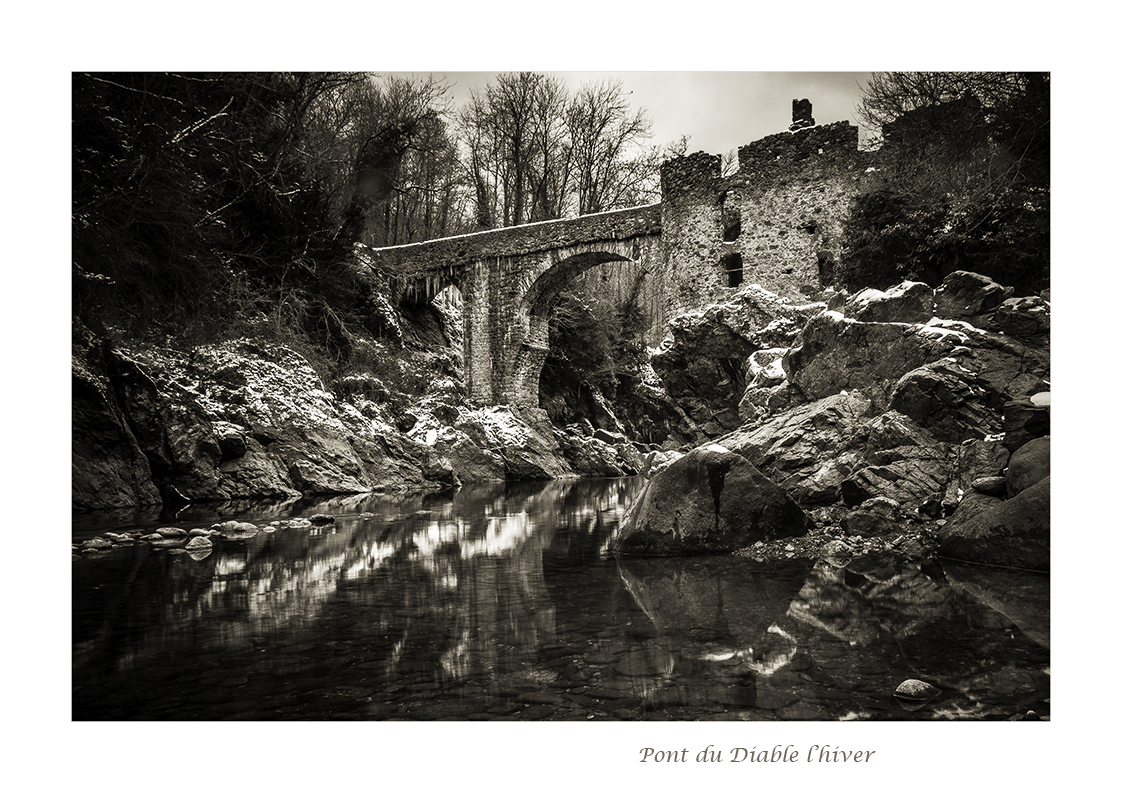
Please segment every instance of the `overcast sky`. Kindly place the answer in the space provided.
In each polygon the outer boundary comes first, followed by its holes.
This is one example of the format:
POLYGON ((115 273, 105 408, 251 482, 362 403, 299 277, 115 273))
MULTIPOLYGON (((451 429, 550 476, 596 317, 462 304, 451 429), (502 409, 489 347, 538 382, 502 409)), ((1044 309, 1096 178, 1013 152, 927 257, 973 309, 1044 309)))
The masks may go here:
MULTIPOLYGON (((813 107, 813 117, 818 125, 847 119, 855 125, 854 107, 860 99, 860 90, 870 72, 734 72, 696 71, 572 72, 556 71, 547 73, 560 77, 574 90, 586 82, 614 78, 622 80, 633 108, 645 107, 653 125, 653 144, 668 144, 687 134, 690 139, 689 150, 723 154, 762 137, 786 130, 791 122, 791 104, 794 99, 809 99, 813 107)), ((497 72, 433 72, 434 76, 447 78, 456 105, 461 107, 472 89, 481 89, 494 80, 497 72)))

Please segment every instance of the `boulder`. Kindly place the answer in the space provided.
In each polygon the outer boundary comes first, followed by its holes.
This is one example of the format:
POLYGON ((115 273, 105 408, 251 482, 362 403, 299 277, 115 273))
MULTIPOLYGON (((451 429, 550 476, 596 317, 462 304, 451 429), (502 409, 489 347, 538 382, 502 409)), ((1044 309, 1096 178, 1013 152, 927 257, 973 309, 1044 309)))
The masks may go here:
POLYGON ((463 433, 455 433, 451 438, 439 440, 433 448, 449 460, 456 475, 462 484, 472 484, 497 481, 505 478, 505 468, 503 458, 499 453, 481 447, 463 433))
POLYGON ((871 288, 865 289, 850 298, 845 307, 845 316, 864 322, 896 322, 924 324, 933 317, 934 301, 934 289, 928 285, 920 282, 905 281, 884 292, 871 288))
POLYGON ((951 468, 951 474, 941 500, 941 509, 946 514, 952 514, 968 493, 976 492, 992 496, 1005 496, 1005 484, 1004 471, 1009 461, 1009 452, 998 439, 985 439, 977 441, 968 441, 958 446, 948 449, 948 458, 951 468), (995 492, 984 485, 982 490, 973 485, 976 481, 1000 481, 1000 492, 995 492))
POLYGON ((950 273, 936 290, 934 313, 937 318, 964 320, 977 327, 987 327, 989 318, 1004 301, 1012 295, 1014 288, 1002 286, 986 276, 962 270, 950 273))
POLYGON ((1026 490, 1050 475, 1050 436, 1033 440, 1029 442, 1012 454, 1010 458, 1006 475, 1007 496, 1012 497, 1026 490))
POLYGON ((809 527, 807 517, 787 494, 743 457, 715 443, 692 451, 670 465, 651 479, 611 539, 610 548, 619 555, 672 555, 698 553, 726 553, 746 547, 755 542, 805 534, 809 527))
POLYGON ((977 517, 1003 501, 1003 496, 987 494, 971 489, 953 496, 948 495, 943 504, 945 512, 950 518, 947 523, 960 523, 977 517))
POLYGON ((1004 445, 1009 451, 1016 451, 1030 441, 1050 434, 1050 399, 1045 404, 1034 400, 1034 396, 1022 396, 1009 401, 1005 406, 1003 419, 1004 445))
POLYGON ((72 506, 77 509, 98 509, 162 503, 162 497, 153 480, 151 466, 134 433, 113 383, 111 372, 118 357, 107 342, 102 342, 76 323, 72 348, 71 425, 71 478, 72 506))
POLYGON ((634 468, 622 460, 617 449, 596 437, 588 437, 566 433, 559 433, 557 437, 565 457, 575 472, 583 476, 595 476, 610 477, 631 475, 638 472, 638 468, 634 468))
POLYGON ((278 456, 287 466, 288 473, 296 488, 305 494, 337 494, 370 492, 371 488, 366 483, 366 472, 351 443, 330 425, 311 427, 294 427, 286 428, 284 440, 269 447, 270 452, 278 456))
POLYGON ((957 358, 949 357, 920 367, 903 375, 893 387, 889 400, 890 408, 910 417, 933 434, 937 439, 952 443, 959 443, 972 438, 983 438, 1001 431, 1002 421, 1001 408, 1002 398, 1000 394, 992 391, 978 373, 964 366, 957 358))
POLYGON ((642 469, 645 463, 646 457, 644 452, 634 444, 629 441, 624 441, 613 446, 621 461, 623 470, 629 475, 634 475, 639 473, 642 469))
POLYGON ((845 391, 859 390, 881 410, 888 406, 890 395, 897 381, 908 372, 947 356, 955 349, 968 341, 968 336, 960 330, 931 323, 926 325, 895 323, 859 322, 826 310, 808 322, 783 360, 790 382, 808 402, 845 391))
POLYGON ((785 380, 777 385, 769 386, 748 385, 737 407, 737 412, 742 424, 748 423, 774 415, 788 408, 801 404, 806 401, 798 394, 793 394, 788 384, 785 380))
POLYGON ((825 307, 820 302, 799 306, 755 285, 740 291, 728 302, 674 317, 669 322, 670 336, 651 357, 651 365, 664 384, 668 394, 677 401, 693 421, 703 426, 725 411, 735 416, 746 385, 745 361, 759 349, 788 347, 797 334, 801 323, 825 307))
POLYGON ((841 483, 840 490, 843 501, 848 505, 858 505, 871 498, 888 498, 910 511, 915 510, 930 499, 943 493, 950 475, 950 465, 945 444, 936 444, 929 446, 904 446, 875 453, 866 459, 875 463, 861 467, 841 483))
MULTIPOLYGON (((999 566, 1041 571, 1050 571, 1050 477, 1046 477, 1008 500, 1002 501, 992 499, 989 508, 979 511, 960 509, 939 531, 939 556, 951 559, 999 566)), ((974 493, 982 499, 990 498, 974 493)))
POLYGON ((865 455, 876 463, 875 456, 879 453, 907 446, 936 446, 940 444, 931 433, 909 416, 892 409, 873 418, 867 425, 867 437, 864 448, 865 455))
POLYGON ((562 456, 562 451, 546 413, 539 409, 524 409, 516 415, 509 406, 501 405, 472 411, 463 411, 457 428, 479 448, 497 454, 502 461, 501 478, 512 480, 533 480, 561 478, 574 475, 572 470, 562 456))
POLYGON ((436 484, 440 490, 445 491, 458 489, 462 484, 450 459, 437 453, 433 453, 426 456, 422 470, 425 481, 436 484))
POLYGON ((872 403, 860 391, 834 395, 788 411, 756 424, 744 427, 724 437, 722 445, 742 455, 773 481, 777 483, 801 506, 829 505, 838 499, 842 482, 862 465, 867 435, 865 426, 872 415, 872 403))
POLYGON ((900 520, 875 511, 858 508, 852 510, 842 519, 841 524, 846 534, 850 536, 873 537, 886 536, 900 531, 900 520))
POLYGON ((350 442, 366 473, 367 480, 373 490, 394 491, 424 489, 426 479, 424 471, 425 460, 433 453, 449 457, 447 448, 438 444, 431 447, 386 428, 380 431, 350 438, 350 442))
POLYGON ((755 351, 748 359, 747 370, 748 388, 769 387, 778 385, 786 379, 786 373, 782 365, 782 359, 787 352, 787 348, 768 348, 755 351))
POLYGON ((271 453, 253 436, 244 436, 245 452, 238 457, 224 460, 217 466, 221 477, 216 489, 216 495, 226 499, 258 498, 283 499, 298 497, 302 494, 295 486, 282 460, 276 455, 271 453))
POLYGON ((592 435, 592 438, 600 441, 610 446, 614 446, 618 443, 627 442, 626 436, 617 432, 613 432, 603 429, 595 429, 592 435))
POLYGON ((1007 486, 1005 477, 999 476, 990 476, 988 477, 981 477, 970 482, 970 487, 975 491, 986 495, 997 496, 1005 496, 1007 486))
POLYGON ((1038 344, 1048 344, 1050 339, 1050 303, 1041 297, 1032 296, 1006 299, 997 309, 990 325, 991 329, 1012 337, 1038 344))

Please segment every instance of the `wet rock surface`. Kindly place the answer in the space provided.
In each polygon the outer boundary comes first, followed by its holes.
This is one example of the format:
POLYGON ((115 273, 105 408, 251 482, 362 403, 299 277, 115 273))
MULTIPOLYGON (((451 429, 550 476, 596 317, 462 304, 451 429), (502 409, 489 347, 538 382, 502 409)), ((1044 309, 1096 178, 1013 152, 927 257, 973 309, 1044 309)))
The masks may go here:
MULTIPOLYGON (((85 333, 75 335, 75 465, 75 505, 87 508, 143 501, 167 504, 245 498, 288 498, 339 493, 451 491, 467 483, 593 476, 657 475, 674 462, 670 449, 688 452, 713 437, 804 510, 833 505, 857 511, 871 498, 894 500, 908 520, 951 520, 961 525, 982 502, 973 496, 1001 496, 988 482, 1004 476, 1009 453, 1048 437, 1050 402, 1047 299, 1009 298, 1005 286, 959 271, 936 289, 913 282, 832 301, 845 315, 818 303, 796 305, 749 286, 725 303, 681 316, 672 323, 674 338, 659 350, 631 395, 647 387, 668 438, 663 446, 633 443, 599 391, 601 426, 584 422, 556 429, 542 410, 469 406, 441 391, 405 407, 377 378, 353 376, 333 394, 306 361, 290 349, 245 340, 181 351, 155 348, 121 352, 85 333)), ((736 509, 719 511, 712 486, 700 502, 694 485, 667 489, 689 506, 689 530, 675 541, 680 549, 736 551, 738 540, 717 541, 736 509)), ((871 516, 857 513, 846 523, 862 534, 876 534, 871 516)), ((1025 487, 1014 465, 1006 498, 1025 487)))

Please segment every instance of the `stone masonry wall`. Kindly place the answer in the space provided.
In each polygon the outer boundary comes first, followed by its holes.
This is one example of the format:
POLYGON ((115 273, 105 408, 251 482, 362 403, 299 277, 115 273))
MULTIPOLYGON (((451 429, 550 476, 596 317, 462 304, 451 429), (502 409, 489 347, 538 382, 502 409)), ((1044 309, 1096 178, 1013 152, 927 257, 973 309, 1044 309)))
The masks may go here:
POLYGON ((582 243, 629 239, 659 234, 661 229, 660 205, 654 204, 560 220, 547 221, 368 251, 369 258, 379 266, 403 276, 420 276, 436 271, 454 269, 471 265, 476 261, 505 257, 514 257, 563 248, 582 243))
POLYGON ((720 189, 720 157, 699 152, 688 156, 674 159, 664 163, 660 171, 662 195, 662 239, 667 258, 665 265, 665 316, 669 317, 716 300, 725 286, 717 265, 722 249, 722 220, 718 197, 720 189))
MULTIPOLYGON (((581 243, 519 256, 499 256, 464 270, 460 277, 464 316, 464 355, 467 391, 472 397, 487 405, 499 403, 537 408, 538 378, 548 347, 548 322, 553 304, 562 290, 587 271, 608 266, 630 271, 636 280, 644 273, 659 273, 664 257, 661 240, 656 234, 631 239, 581 243)), ((651 293, 661 293, 661 283, 657 277, 652 280, 651 293)))
POLYGON ((738 172, 730 177, 719 178, 719 157, 701 152, 666 162, 662 169, 662 233, 666 254, 666 317, 727 298, 741 285, 757 284, 784 297, 800 300, 821 290, 824 275, 841 254, 842 226, 865 174, 866 156, 858 150, 858 129, 846 122, 813 127, 809 102, 795 100, 792 129, 746 145, 738 150, 738 172))
POLYGON ((858 149, 858 130, 847 121, 775 134, 738 149, 739 171, 729 180, 725 195, 728 215, 738 216, 740 231, 725 242, 726 256, 739 255, 744 283, 755 283, 782 296, 798 299, 822 289, 822 275, 841 254, 842 225, 849 212, 852 199, 860 188, 866 165, 865 157, 858 149))

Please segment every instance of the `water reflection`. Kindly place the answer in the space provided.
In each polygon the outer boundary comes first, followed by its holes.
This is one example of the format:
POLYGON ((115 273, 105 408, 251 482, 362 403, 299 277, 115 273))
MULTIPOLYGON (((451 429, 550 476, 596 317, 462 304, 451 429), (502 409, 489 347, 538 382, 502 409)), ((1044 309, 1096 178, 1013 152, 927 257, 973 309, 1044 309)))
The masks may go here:
POLYGON ((1046 592, 1005 580, 999 590, 1022 593, 1018 601, 999 600, 970 570, 947 573, 885 558, 859 558, 845 568, 801 562, 769 567, 732 557, 611 560, 598 552, 639 489, 640 479, 497 484, 465 488, 453 495, 349 498, 236 517, 254 522, 316 512, 334 513, 336 523, 307 529, 283 529, 241 542, 222 541, 200 559, 138 545, 74 563, 74 715, 84 718, 932 718, 993 718, 1048 699, 1046 592), (909 715, 891 700, 897 683, 917 676, 948 692, 932 706, 909 715))

